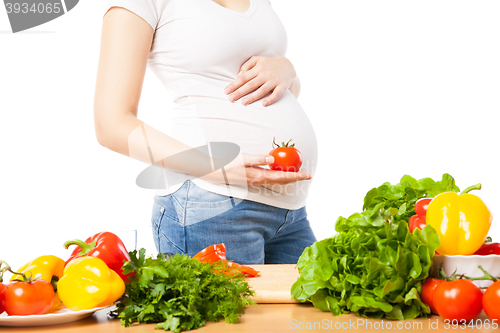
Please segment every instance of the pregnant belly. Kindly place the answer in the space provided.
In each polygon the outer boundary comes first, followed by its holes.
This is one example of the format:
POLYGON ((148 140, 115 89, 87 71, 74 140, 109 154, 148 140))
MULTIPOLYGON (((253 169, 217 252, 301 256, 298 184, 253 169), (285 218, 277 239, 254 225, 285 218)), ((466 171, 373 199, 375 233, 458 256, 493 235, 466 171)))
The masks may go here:
POLYGON ((249 154, 267 154, 272 148, 272 143, 274 136, 277 142, 286 142, 291 139, 295 143, 295 147, 301 151, 304 162, 301 171, 313 174, 315 169, 317 157, 317 144, 314 131, 306 114, 296 99, 290 92, 286 91, 278 101, 267 107, 262 106, 262 99, 244 107, 239 101, 233 103, 224 98, 198 97, 190 96, 176 109, 172 118, 170 135, 181 141, 194 147, 202 145, 210 141, 222 141, 235 143, 240 146, 241 152, 249 154))

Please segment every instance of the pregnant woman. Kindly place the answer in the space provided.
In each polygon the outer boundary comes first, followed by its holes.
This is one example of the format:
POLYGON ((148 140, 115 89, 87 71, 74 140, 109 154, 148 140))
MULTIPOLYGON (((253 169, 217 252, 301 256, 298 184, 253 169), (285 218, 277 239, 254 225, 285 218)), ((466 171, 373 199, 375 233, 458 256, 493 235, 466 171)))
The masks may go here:
POLYGON ((285 56, 287 44, 286 31, 268 0, 109 0, 103 23, 101 50, 97 79, 94 112, 97 139, 100 144, 114 151, 151 164, 160 165, 168 174, 164 188, 158 190, 154 200, 152 216, 153 236, 158 251, 193 255, 211 244, 226 243, 228 259, 244 264, 285 264, 296 263, 304 248, 311 245, 316 239, 308 221, 305 207, 309 186, 316 167, 317 145, 313 129, 303 109, 297 101, 300 85, 293 66, 285 56), (169 130, 159 131, 137 119, 139 101, 146 68, 150 68, 161 81, 172 98, 174 107, 169 113, 169 130), (199 166, 214 161, 206 155, 194 152, 186 161, 170 157, 214 142, 236 143, 240 150, 238 156, 223 168, 225 172, 219 169, 204 175, 199 166), (268 166, 275 160, 269 155, 274 137, 280 142, 291 139, 302 153, 304 163, 299 172, 271 171, 268 166), (185 178, 181 182, 172 180, 172 175, 185 178))

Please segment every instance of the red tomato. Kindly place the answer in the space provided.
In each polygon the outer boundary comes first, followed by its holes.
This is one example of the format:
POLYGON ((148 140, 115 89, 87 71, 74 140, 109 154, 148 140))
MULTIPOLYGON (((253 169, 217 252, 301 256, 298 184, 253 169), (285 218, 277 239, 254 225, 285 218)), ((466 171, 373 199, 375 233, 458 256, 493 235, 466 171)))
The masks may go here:
POLYGON ((438 313, 434 305, 433 299, 435 290, 438 285, 443 282, 443 280, 434 278, 428 278, 422 285, 421 297, 422 301, 430 307, 432 313, 436 314, 438 313))
POLYGON ((437 311, 440 316, 451 321, 456 320, 460 323, 464 321, 467 322, 476 318, 482 312, 482 302, 483 294, 480 288, 469 280, 463 279, 451 281, 444 281, 438 284, 434 292, 433 303, 437 311))
POLYGON ((298 172, 302 164, 302 155, 298 149, 294 148, 295 144, 290 144, 291 140, 289 140, 285 145, 284 141, 280 147, 273 138, 273 147, 275 146, 277 147, 268 154, 274 157, 275 162, 269 165, 271 170, 277 170, 291 172, 298 172))
POLYGON ((432 198, 422 198, 418 200, 417 200, 415 204, 415 211, 417 215, 422 217, 426 216, 426 212, 429 205, 432 200, 432 198))
POLYGON ((500 255, 500 243, 485 243, 480 247, 481 248, 474 253, 476 255, 492 255, 492 254, 496 255, 500 255))
POLYGON ((54 296, 54 291, 51 284, 44 280, 39 279, 32 282, 27 282, 15 281, 8 284, 2 294, 2 305, 8 315, 34 315, 45 314, 50 308, 52 304, 54 296))
POLYGON ((483 298, 482 304, 485 312, 491 320, 495 319, 500 321, 500 280, 490 285, 484 293, 483 298))
POLYGON ((302 156, 299 150, 295 148, 291 147, 281 147, 272 150, 269 154, 275 158, 275 162, 269 165, 272 170, 277 170, 291 172, 298 172, 302 164, 302 156))
POLYGON ((6 286, 2 283, 0 281, 0 313, 1 315, 4 311, 4 309, 2 303, 3 303, 2 301, 3 291, 5 290, 6 286))

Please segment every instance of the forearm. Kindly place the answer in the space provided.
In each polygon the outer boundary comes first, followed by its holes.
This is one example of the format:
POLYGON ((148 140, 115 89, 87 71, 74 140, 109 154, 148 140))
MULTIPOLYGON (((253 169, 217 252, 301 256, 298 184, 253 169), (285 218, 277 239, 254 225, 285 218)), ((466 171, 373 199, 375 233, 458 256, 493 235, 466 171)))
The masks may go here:
POLYGON ((211 163, 210 157, 175 139, 151 127, 140 120, 134 114, 116 116, 106 121, 101 120, 96 122, 96 133, 99 143, 103 146, 111 150, 148 164, 155 164, 163 168, 198 177, 203 176, 206 172, 211 163), (169 157, 188 151, 190 152, 181 159, 177 158, 173 159, 169 157))

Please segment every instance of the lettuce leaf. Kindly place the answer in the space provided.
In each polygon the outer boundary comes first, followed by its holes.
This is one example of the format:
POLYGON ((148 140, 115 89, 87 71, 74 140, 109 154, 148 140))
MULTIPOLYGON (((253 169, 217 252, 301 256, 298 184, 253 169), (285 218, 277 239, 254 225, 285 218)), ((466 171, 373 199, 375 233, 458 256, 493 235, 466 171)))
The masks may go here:
POLYGON ((352 312, 363 317, 401 320, 427 316, 430 312, 429 308, 420 298, 422 283, 429 275, 434 254, 440 243, 437 233, 431 226, 427 226, 422 230, 418 229, 410 233, 408 227, 408 218, 414 214, 414 204, 421 197, 432 197, 446 191, 460 191, 451 175, 445 174, 439 182, 426 177, 418 181, 406 174, 397 185, 386 183, 366 193, 362 212, 353 214, 347 218, 339 217, 334 227, 338 233, 332 237, 317 242, 305 249, 297 263, 300 276, 292 287, 291 292, 293 298, 301 302, 309 301, 317 308, 323 311, 328 311, 335 315, 352 312))

